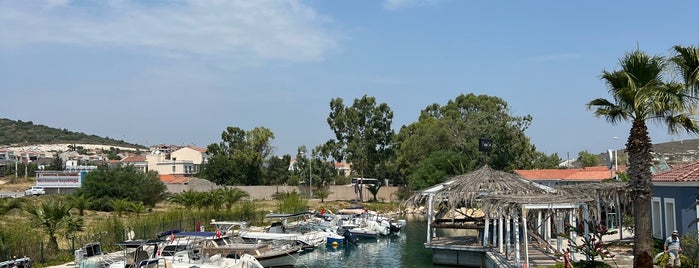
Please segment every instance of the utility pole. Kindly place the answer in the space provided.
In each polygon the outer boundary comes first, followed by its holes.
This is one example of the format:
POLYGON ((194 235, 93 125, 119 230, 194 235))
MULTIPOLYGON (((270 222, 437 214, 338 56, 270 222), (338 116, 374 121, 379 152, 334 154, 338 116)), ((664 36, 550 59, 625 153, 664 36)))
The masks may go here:
MULTIPOLYGON (((618 181, 619 181, 619 176, 618 159, 618 149, 615 148, 614 156, 615 162, 615 180, 618 181)), ((618 137, 613 137, 615 141, 618 140, 618 137)))

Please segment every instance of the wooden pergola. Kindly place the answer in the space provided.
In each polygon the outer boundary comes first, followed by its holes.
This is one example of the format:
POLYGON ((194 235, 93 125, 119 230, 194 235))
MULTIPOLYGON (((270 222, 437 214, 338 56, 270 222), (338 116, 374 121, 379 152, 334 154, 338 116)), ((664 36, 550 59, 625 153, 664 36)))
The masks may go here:
MULTIPOLYGON (((568 223, 572 225, 574 218, 578 218, 576 210, 580 210, 586 237, 589 232, 587 224, 589 217, 589 204, 597 203, 595 213, 600 214, 600 200, 607 202, 614 200, 618 207, 621 200, 628 200, 620 197, 626 195, 625 183, 588 183, 557 188, 552 188, 529 181, 516 174, 495 170, 486 165, 475 171, 453 177, 447 181, 423 190, 406 201, 410 206, 428 202, 427 244, 432 244, 432 239, 436 236, 435 231, 436 215, 443 211, 461 211, 461 207, 476 208, 480 207, 484 214, 481 219, 484 230, 482 241, 482 247, 497 247, 499 252, 508 256, 512 253, 510 237, 515 237, 514 245, 515 265, 520 266, 520 258, 519 223, 522 222, 524 242, 524 263, 529 267, 528 240, 529 232, 527 224, 528 214, 533 211, 537 213, 536 217, 538 233, 547 244, 551 236, 551 220, 543 220, 545 213, 547 218, 556 215, 559 232, 563 225, 564 214, 567 213, 568 223), (491 223, 493 227, 493 233, 489 232, 491 223)), ((455 224, 450 225, 436 225, 440 227, 455 228, 455 224)), ((562 247, 559 239, 558 251, 562 247)), ((574 232, 569 235, 574 238, 574 232)))

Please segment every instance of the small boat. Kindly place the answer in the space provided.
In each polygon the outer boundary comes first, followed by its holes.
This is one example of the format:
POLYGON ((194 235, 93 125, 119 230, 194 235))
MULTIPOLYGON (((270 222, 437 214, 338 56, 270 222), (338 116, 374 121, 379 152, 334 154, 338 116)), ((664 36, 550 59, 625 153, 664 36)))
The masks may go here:
POLYGON ((111 264, 108 268, 154 268, 158 267, 173 268, 190 268, 195 266, 201 268, 262 268, 263 266, 251 255, 245 254, 236 259, 231 259, 223 258, 219 255, 208 256, 202 255, 195 242, 185 238, 171 241, 160 250, 158 248, 162 241, 146 241, 140 240, 123 242, 116 244, 123 247, 124 258, 111 264))
POLYGON ((237 259, 246 254, 248 254, 255 258, 263 267, 293 267, 301 251, 301 246, 290 243, 281 241, 272 243, 272 242, 257 241, 253 242, 248 241, 239 235, 244 232, 244 227, 248 223, 242 222, 215 222, 218 228, 216 232, 194 232, 180 233, 177 235, 188 235, 190 236, 204 238, 198 242, 202 253, 209 256, 219 255, 228 258, 237 259))
POLYGON ((345 237, 342 235, 331 233, 327 235, 326 240, 326 245, 333 245, 333 246, 337 245, 341 245, 345 244, 345 237))

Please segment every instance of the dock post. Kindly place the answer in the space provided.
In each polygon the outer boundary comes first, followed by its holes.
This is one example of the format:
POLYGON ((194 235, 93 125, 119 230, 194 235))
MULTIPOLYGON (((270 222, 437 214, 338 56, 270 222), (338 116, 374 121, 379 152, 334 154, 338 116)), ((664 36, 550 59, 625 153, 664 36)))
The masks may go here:
POLYGON ((520 258, 520 248, 519 229, 519 225, 518 221, 519 221, 518 211, 515 209, 513 213, 513 224, 515 239, 515 266, 517 267, 521 267, 520 258))
POLYGON ((489 226, 490 220, 489 216, 487 213, 485 214, 484 225, 483 238, 482 243, 484 247, 488 246, 489 236, 490 230, 489 226))
POLYGON ((527 268, 529 267, 529 257, 528 242, 528 238, 527 217, 527 212, 525 208, 522 208, 522 216, 523 232, 524 244, 525 260, 525 264, 527 268))
POLYGON ((502 210, 500 207, 498 210, 498 231, 497 240, 498 250, 501 255, 503 252, 503 237, 502 239, 503 233, 503 219, 502 210))
POLYGON ((433 219, 433 199, 434 195, 430 193, 428 200, 428 210, 427 229, 427 238, 426 240, 428 244, 431 244, 432 240, 432 228, 431 224, 433 219))

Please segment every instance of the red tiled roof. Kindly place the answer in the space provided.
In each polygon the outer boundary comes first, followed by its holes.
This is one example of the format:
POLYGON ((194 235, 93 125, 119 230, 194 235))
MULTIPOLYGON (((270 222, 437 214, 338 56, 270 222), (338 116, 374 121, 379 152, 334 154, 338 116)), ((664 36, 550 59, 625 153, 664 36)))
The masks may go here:
MULTIPOLYGON (((516 173, 529 180, 560 180, 591 181, 599 181, 608 179, 612 177, 612 172, 605 166, 595 166, 593 167, 589 167, 582 169, 548 169, 526 170, 515 170, 516 173)), ((627 169, 624 165, 619 167, 620 172, 624 172, 627 169)))
POLYGON ((145 162, 147 161, 145 156, 130 156, 121 160, 121 162, 145 162))
POLYGON ((190 181, 190 178, 182 175, 175 175, 168 174, 164 175, 159 175, 159 177, 160 181, 164 183, 177 184, 181 184, 186 183, 190 181))
POLYGON ((653 175, 652 180, 654 182, 695 182, 699 181, 699 161, 694 163, 688 164, 683 166, 673 167, 672 169, 653 175))
POLYGON ((193 146, 187 146, 190 148, 199 152, 204 153, 208 150, 206 148, 202 148, 193 146))

